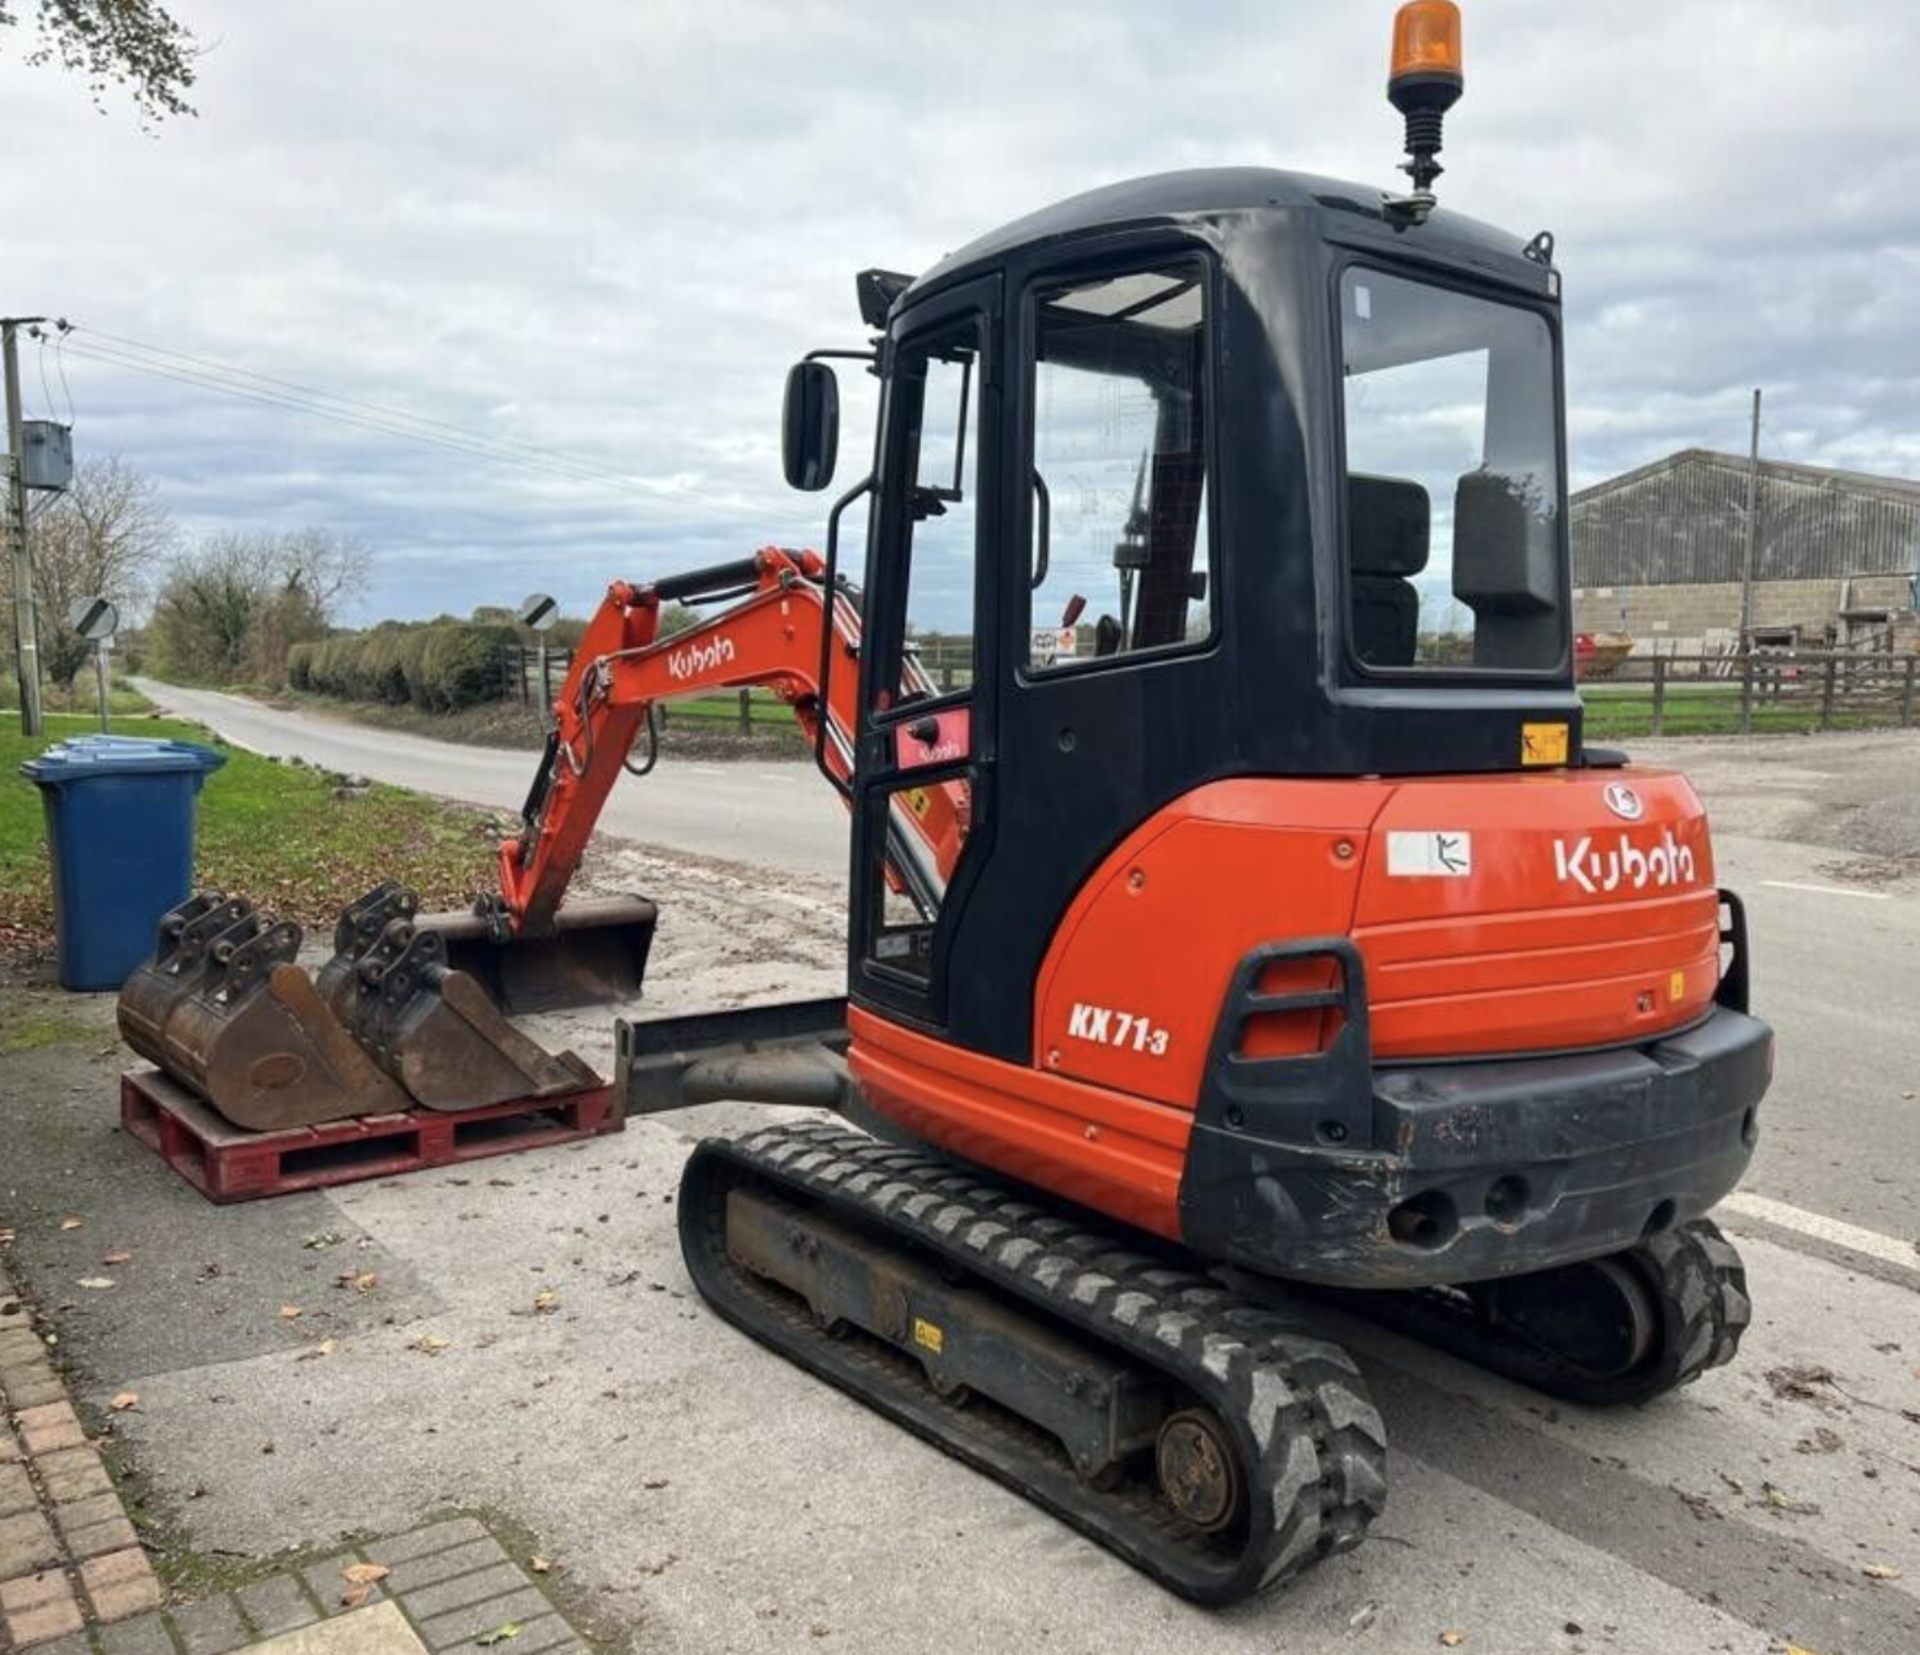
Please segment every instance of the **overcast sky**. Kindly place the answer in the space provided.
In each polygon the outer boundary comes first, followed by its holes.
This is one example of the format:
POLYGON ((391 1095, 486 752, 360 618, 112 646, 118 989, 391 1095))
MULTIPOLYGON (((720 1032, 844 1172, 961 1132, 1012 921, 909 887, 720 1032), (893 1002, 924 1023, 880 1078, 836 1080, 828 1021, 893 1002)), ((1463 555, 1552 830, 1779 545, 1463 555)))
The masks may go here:
MULTIPOLYGON (((78 78, 24 67, 22 31, 0 34, 0 101, 11 143, 0 196, 0 312, 63 314, 86 328, 62 363, 29 347, 23 363, 30 413, 67 414, 63 364, 82 455, 116 451, 156 479, 189 530, 325 525, 361 533, 377 551, 376 580, 361 617, 459 612, 542 588, 583 610, 611 577, 648 576, 776 541, 818 543, 819 498, 788 493, 778 478, 777 408, 787 363, 810 347, 859 342, 852 273, 868 264, 915 271, 991 226, 1076 190, 1140 173, 1212 164, 1272 163, 1385 185, 1397 179, 1398 121, 1383 99, 1390 3, 900 3, 590 0, 543 8, 449 0, 331 0, 323 7, 173 0, 205 46, 192 118, 145 133, 125 104, 96 112, 78 78), (422 445, 78 358, 79 349, 124 351, 104 334, 211 360, 542 451, 537 464, 607 474, 606 484, 422 445)), ((1575 486, 1692 444, 1743 450, 1750 387, 1767 387, 1766 455, 1920 476, 1920 124, 1911 3, 1467 0, 1467 97, 1450 118, 1443 202, 1523 233, 1552 228, 1565 281, 1575 486)), ((858 475, 872 408, 850 397, 842 478, 858 475)))

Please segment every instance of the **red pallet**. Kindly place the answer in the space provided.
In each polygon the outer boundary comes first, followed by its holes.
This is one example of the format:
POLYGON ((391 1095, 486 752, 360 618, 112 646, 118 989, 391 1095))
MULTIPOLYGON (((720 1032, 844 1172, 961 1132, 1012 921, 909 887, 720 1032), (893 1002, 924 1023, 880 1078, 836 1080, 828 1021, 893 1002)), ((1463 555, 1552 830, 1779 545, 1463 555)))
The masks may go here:
POLYGON ((202 1100, 157 1070, 126 1071, 121 1078, 121 1121, 125 1131, 152 1149, 210 1201, 224 1204, 381 1177, 619 1132, 625 1125, 611 1086, 602 1086, 557 1098, 520 1100, 464 1111, 415 1110, 274 1132, 252 1132, 233 1126, 202 1100))

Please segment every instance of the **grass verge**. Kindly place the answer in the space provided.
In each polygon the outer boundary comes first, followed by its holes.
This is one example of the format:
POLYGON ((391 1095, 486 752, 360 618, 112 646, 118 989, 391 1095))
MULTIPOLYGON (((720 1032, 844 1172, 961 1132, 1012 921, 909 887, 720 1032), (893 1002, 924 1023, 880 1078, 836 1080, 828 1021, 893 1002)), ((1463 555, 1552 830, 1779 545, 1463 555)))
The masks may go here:
MULTIPOLYGON (((488 885, 496 835, 489 815, 385 786, 347 791, 337 776, 309 768, 284 765, 225 745, 200 727, 172 720, 137 719, 114 722, 115 733, 177 738, 214 745, 228 762, 208 778, 199 800, 199 829, 194 884, 218 886, 308 926, 329 926, 342 905, 382 879, 396 879, 415 888, 428 908, 463 906, 473 891, 488 885)), ((19 765, 54 740, 91 731, 91 720, 49 715, 47 740, 27 740, 15 730, 0 730, 0 947, 43 947, 53 938, 50 871, 40 790, 19 774, 19 765)))

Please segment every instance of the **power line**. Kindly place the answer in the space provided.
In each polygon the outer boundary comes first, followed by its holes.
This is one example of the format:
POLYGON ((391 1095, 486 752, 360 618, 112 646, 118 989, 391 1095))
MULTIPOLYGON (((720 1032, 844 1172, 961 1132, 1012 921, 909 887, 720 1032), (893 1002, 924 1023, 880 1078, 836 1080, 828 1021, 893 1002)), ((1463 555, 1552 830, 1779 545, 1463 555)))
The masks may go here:
POLYGON ((662 504, 671 504, 740 523, 752 509, 696 489, 684 490, 606 471, 558 452, 531 445, 510 445, 477 431, 215 362, 211 359, 128 340, 97 329, 74 326, 60 338, 62 350, 71 345, 74 357, 301 414, 527 471, 615 488, 662 504), (90 338, 76 341, 69 335, 85 332, 90 338))

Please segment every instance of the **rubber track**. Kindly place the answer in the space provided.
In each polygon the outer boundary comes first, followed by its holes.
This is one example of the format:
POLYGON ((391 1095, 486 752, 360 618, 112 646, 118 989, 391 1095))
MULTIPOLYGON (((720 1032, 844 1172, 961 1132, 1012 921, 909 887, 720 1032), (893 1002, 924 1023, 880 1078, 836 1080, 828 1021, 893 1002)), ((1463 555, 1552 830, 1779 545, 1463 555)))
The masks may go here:
POLYGON ((1554 1396, 1593 1406, 1638 1405, 1685 1385, 1732 1359, 1752 1316, 1745 1271, 1737 1251, 1710 1219, 1697 1219, 1653 1237, 1615 1257, 1636 1271, 1652 1290, 1661 1315, 1662 1335, 1658 1349, 1634 1370, 1618 1376, 1595 1375, 1559 1359, 1535 1343, 1487 1323, 1465 1295, 1455 1291, 1400 1293, 1343 1293, 1332 1296, 1345 1308, 1554 1396))
POLYGON ((1283 1584, 1322 1557, 1357 1546, 1385 1505, 1385 1429, 1347 1353, 1287 1317, 1234 1295, 1214 1281, 1143 1254, 1122 1238, 1058 1214, 976 1172, 827 1123, 798 1123, 698 1145, 683 1175, 678 1209, 682 1243, 693 1279, 716 1309, 754 1336, 1060 1516, 1183 1596, 1217 1606, 1283 1584), (914 1360, 874 1339, 831 1337, 816 1326, 805 1306, 728 1259, 724 1233, 725 1191, 744 1180, 762 1182, 890 1232, 1123 1356, 1163 1373, 1214 1410, 1239 1444, 1250 1496, 1244 1532, 1208 1537, 1185 1526, 1138 1479, 1106 1493, 1076 1476, 1055 1439, 977 1398, 961 1409, 938 1401, 914 1360))

